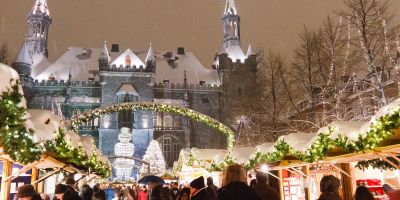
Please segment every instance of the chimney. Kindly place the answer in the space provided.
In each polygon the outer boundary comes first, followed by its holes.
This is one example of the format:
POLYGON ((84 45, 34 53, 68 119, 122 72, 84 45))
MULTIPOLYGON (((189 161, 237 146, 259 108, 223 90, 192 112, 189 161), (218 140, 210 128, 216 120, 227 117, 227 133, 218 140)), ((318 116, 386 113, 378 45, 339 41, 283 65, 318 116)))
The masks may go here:
POLYGON ((112 52, 119 52, 119 44, 112 44, 111 51, 112 52))
POLYGON ((178 47, 177 50, 177 54, 180 55, 185 55, 185 51, 184 47, 178 47))

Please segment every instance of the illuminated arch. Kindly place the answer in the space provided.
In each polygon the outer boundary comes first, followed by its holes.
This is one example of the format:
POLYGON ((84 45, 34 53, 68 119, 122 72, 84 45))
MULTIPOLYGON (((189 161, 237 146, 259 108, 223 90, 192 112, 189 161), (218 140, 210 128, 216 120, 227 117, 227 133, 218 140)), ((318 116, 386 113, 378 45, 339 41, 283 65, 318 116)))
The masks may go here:
POLYGON ((76 132, 78 126, 82 123, 101 116, 102 115, 107 115, 116 112, 124 111, 129 110, 135 111, 142 110, 152 110, 158 112, 172 113, 173 114, 188 118, 197 122, 202 123, 224 135, 227 137, 227 147, 228 151, 232 150, 234 143, 234 132, 230 128, 218 121, 208 116, 193 110, 183 107, 165 104, 150 103, 136 102, 126 102, 128 103, 123 103, 106 106, 87 111, 75 116, 71 120, 72 129, 76 132))

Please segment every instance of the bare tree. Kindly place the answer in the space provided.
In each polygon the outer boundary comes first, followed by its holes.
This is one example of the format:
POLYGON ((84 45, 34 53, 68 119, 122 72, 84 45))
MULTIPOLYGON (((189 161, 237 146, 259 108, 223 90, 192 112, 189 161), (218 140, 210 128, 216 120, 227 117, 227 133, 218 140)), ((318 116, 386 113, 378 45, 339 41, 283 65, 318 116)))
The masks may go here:
POLYGON ((8 44, 5 42, 1 45, 0 50, 0 63, 9 64, 10 60, 8 59, 10 59, 8 44))

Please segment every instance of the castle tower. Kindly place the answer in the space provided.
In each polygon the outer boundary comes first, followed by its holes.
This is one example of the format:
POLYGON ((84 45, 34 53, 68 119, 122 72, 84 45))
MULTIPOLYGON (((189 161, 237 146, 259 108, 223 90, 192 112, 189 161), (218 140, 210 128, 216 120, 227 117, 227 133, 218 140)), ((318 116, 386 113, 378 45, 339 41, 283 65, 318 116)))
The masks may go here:
POLYGON ((26 40, 28 51, 31 55, 38 53, 38 54, 42 54, 48 57, 48 35, 49 27, 52 22, 46 0, 37 0, 28 16, 28 23, 29 29, 26 40))
POLYGON ((221 94, 222 121, 233 129, 238 135, 244 125, 240 123, 251 118, 250 113, 256 113, 257 109, 258 100, 257 69, 256 54, 251 44, 249 45, 246 56, 241 48, 240 29, 240 19, 234 0, 226 0, 224 15, 222 19, 224 27, 224 35, 222 44, 216 58, 214 60, 213 66, 218 72, 221 84, 222 96, 221 94))

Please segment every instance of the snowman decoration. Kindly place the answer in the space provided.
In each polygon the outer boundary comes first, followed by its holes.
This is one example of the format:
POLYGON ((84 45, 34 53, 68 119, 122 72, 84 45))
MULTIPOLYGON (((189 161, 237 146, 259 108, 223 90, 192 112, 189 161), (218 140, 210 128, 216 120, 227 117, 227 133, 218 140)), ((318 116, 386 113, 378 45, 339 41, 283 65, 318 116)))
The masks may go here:
POLYGON ((117 158, 116 159, 114 163, 114 165, 116 172, 116 176, 117 180, 124 182, 129 181, 132 174, 133 169, 134 165, 134 160, 130 158, 126 158, 128 157, 132 157, 134 153, 134 146, 131 142, 131 137, 130 129, 125 127, 124 127, 120 129, 120 133, 118 137, 119 142, 114 146, 114 153, 117 158))

